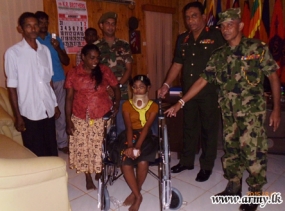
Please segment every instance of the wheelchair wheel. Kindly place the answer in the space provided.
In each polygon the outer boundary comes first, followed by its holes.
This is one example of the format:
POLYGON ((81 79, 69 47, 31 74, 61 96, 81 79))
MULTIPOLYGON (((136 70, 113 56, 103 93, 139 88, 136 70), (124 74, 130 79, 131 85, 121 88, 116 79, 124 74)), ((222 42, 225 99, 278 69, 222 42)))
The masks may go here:
POLYGON ((113 185, 114 181, 115 173, 115 169, 116 167, 112 165, 113 166, 109 166, 109 173, 108 171, 109 175, 109 181, 108 181, 110 185, 113 185))
POLYGON ((182 206, 183 200, 181 193, 177 189, 172 187, 172 193, 171 202, 169 208, 169 209, 173 210, 177 210, 182 206))
POLYGON ((158 168, 159 182, 159 194, 160 192, 159 196, 160 206, 160 211, 161 211, 165 210, 163 208, 163 195, 162 191, 163 187, 162 180, 163 175, 162 170, 162 162, 160 162, 158 166, 159 170, 158 168))
POLYGON ((110 208, 110 199, 108 191, 106 187, 105 186, 104 192, 104 196, 103 200, 104 206, 101 207, 104 208, 100 210, 104 211, 108 211, 110 208))

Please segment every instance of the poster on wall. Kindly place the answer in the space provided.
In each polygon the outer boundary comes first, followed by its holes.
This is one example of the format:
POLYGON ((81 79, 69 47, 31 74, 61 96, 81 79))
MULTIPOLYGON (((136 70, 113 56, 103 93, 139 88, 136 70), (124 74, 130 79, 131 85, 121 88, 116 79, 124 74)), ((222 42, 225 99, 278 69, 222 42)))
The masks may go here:
POLYGON ((76 54, 85 45, 84 34, 85 31, 88 27, 88 17, 86 5, 86 2, 81 1, 69 0, 56 0, 57 4, 58 16, 59 36, 62 40, 64 44, 66 52, 69 54, 76 54))

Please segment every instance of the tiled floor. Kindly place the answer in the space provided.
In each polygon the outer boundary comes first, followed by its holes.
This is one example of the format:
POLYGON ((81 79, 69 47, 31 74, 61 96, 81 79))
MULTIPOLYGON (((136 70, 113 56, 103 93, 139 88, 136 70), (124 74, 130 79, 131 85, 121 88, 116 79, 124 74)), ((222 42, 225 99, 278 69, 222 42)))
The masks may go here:
MULTIPOLYGON (((209 197, 217 193, 223 191, 227 183, 227 182, 223 177, 223 172, 220 159, 223 154, 223 151, 219 150, 212 175, 208 181, 201 183, 195 181, 196 176, 200 168, 198 159, 199 155, 196 155, 195 169, 193 170, 185 171, 178 174, 172 174, 172 181, 173 187, 177 188, 181 193, 183 197, 183 206, 178 210, 185 211, 202 211, 206 210, 217 211, 238 211, 239 205, 212 205, 209 197)), ((68 177, 69 175, 68 187, 69 197, 72 211, 94 211, 99 210, 97 207, 97 190, 87 191, 85 187, 85 178, 84 174, 76 174, 75 171, 68 168, 68 177)), ((267 175, 268 181, 263 190, 270 192, 280 192, 284 201, 285 198, 285 156, 268 154, 269 161, 268 164, 268 171, 267 175)), ((143 201, 140 207, 140 211, 159 211, 158 186, 158 181, 149 174, 142 188, 143 201)), ((111 200, 111 210, 122 211, 127 211, 128 207, 121 206, 122 201, 129 195, 130 190, 125 182, 123 177, 120 177, 112 186, 108 186, 108 189, 111 200)), ((279 205, 268 205, 264 208, 257 208, 261 211, 278 211, 285 210, 283 201, 283 203, 279 205)), ((171 166, 176 164, 178 161, 176 153, 172 153, 171 166)), ((248 175, 247 171, 244 175, 243 190, 243 194, 246 194, 247 190, 247 186, 245 183, 245 179, 248 175)), ((60 156, 68 162, 68 156, 60 152, 60 156)), ((158 172, 156 167, 150 167, 154 172, 158 172)))

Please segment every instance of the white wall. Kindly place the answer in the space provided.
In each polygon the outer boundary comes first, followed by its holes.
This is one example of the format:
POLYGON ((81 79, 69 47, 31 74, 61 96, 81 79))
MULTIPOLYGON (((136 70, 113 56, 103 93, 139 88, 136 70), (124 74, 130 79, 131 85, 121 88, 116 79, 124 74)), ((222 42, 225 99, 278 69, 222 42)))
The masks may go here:
POLYGON ((16 28, 17 24, 18 17, 24 12, 35 12, 39 10, 43 10, 43 0, 0 0, 0 56, 0 86, 6 86, 6 77, 4 71, 4 54, 7 49, 14 44, 18 42, 22 39, 21 34, 18 33, 16 28))

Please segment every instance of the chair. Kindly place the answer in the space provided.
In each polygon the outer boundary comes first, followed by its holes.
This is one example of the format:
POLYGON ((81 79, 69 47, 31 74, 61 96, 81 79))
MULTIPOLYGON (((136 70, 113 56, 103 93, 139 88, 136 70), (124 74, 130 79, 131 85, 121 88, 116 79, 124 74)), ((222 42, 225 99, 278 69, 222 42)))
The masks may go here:
POLYGON ((38 157, 29 150, 15 141, 8 137, 0 134, 0 210, 3 211, 56 211, 70 211, 67 187, 67 179, 66 164, 64 160, 58 157, 38 157))
POLYGON ((22 140, 21 133, 16 130, 14 126, 14 117, 12 109, 10 103, 8 94, 8 90, 2 87, 0 87, 0 134, 2 134, 14 140, 20 144, 23 144, 22 140))

